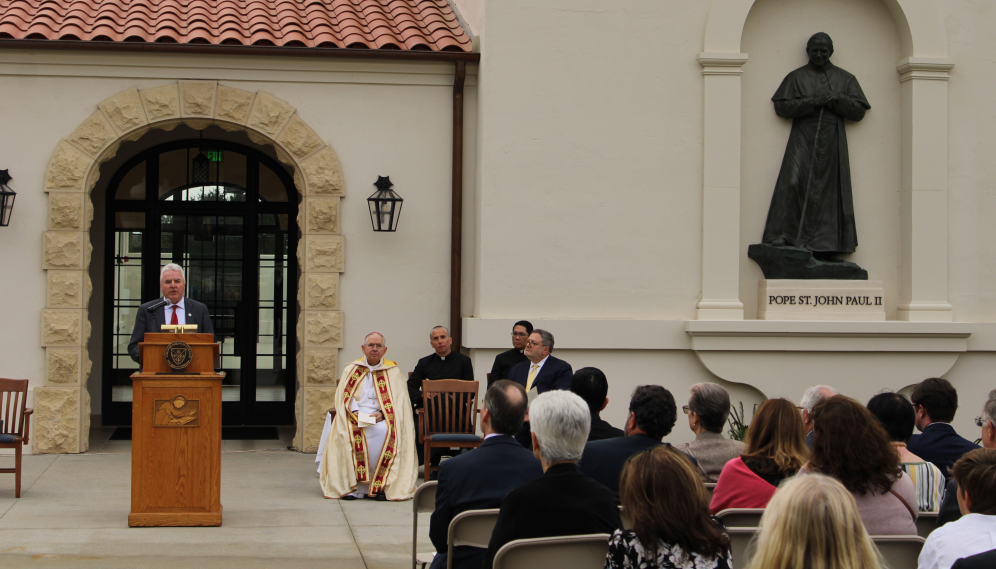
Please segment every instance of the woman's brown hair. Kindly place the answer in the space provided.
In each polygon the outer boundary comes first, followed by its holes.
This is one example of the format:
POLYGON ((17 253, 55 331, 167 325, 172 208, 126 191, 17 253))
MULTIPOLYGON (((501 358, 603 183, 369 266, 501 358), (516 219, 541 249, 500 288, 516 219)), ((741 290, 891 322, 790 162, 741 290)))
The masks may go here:
POLYGON ((730 549, 730 539, 713 520, 709 512, 709 495, 700 477, 687 457, 665 444, 635 455, 626 462, 620 476, 620 494, 624 515, 630 520, 633 530, 649 558, 655 558, 660 541, 679 546, 686 552, 694 552, 705 557, 725 556, 730 549))
POLYGON ((837 478, 850 492, 860 495, 873 491, 881 494, 889 491, 895 481, 901 474, 900 458, 882 424, 870 411, 858 402, 845 396, 837 395, 816 405, 812 411, 814 430, 813 446, 808 470, 837 478))
POLYGON ((758 460, 767 459, 772 461, 776 470, 780 473, 794 475, 808 459, 809 452, 806 445, 801 414, 796 406, 786 399, 779 398, 767 400, 761 404, 755 413, 749 426, 742 458, 758 460))

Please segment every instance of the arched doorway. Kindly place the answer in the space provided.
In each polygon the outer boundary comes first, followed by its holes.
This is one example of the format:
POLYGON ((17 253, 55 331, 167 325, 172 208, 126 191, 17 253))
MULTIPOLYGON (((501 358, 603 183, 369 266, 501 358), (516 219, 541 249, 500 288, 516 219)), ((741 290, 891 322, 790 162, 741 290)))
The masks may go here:
POLYGON ((223 425, 293 425, 296 380, 297 262, 297 189, 285 169, 266 155, 243 145, 217 140, 182 140, 156 146, 130 159, 115 174, 108 185, 105 258, 104 349, 103 421, 108 425, 131 424, 131 374, 139 367, 128 355, 127 346, 139 304, 160 295, 158 286, 160 266, 170 262, 182 265, 187 273, 187 296, 207 305, 221 349, 221 368, 227 373, 223 386, 223 425))

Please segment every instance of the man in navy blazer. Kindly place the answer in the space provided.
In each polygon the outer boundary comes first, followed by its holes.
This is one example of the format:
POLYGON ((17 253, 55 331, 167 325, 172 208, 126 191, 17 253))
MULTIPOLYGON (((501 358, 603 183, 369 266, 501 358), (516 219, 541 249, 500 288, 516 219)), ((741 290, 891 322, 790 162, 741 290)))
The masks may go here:
MULTIPOLYGON (((578 465, 582 472, 607 487, 613 492, 615 503, 619 504, 619 479, 624 464, 630 457, 643 451, 663 444, 670 447, 670 443, 663 443, 662 439, 670 433, 676 421, 676 404, 672 394, 665 387, 653 385, 638 386, 632 396, 625 428, 626 437, 590 441, 585 445, 581 460, 578 465)), ((697 461, 685 454, 675 450, 695 465, 695 470, 699 471, 697 461)))
MULTIPOLYGON (((467 510, 498 508, 508 492, 543 475, 541 463, 531 452, 523 448, 513 437, 523 422, 527 408, 526 393, 521 385, 505 380, 498 380, 486 391, 480 425, 486 438, 478 448, 440 463, 435 507, 430 523, 430 538, 437 552, 431 565, 432 569, 446 568, 447 559, 447 534, 450 523, 455 516, 467 510)), ((482 566, 486 549, 461 546, 454 549, 453 567, 478 569, 482 566)))
POLYGON ((162 268, 160 276, 160 286, 164 297, 143 304, 139 307, 134 328, 128 347, 129 354, 133 360, 140 363, 138 344, 143 341, 145 332, 160 332, 162 325, 171 324, 175 313, 177 325, 198 325, 197 333, 214 333, 213 327, 206 305, 185 297, 185 277, 182 267, 170 262, 162 268), (147 309, 165 300, 166 304, 150 313, 147 309))
MULTIPOLYGON (((509 372, 509 380, 518 383, 523 386, 528 394, 534 387, 538 394, 553 390, 569 390, 573 373, 571 365, 564 361, 550 355, 554 346, 554 336, 546 330, 534 329, 526 343, 524 354, 529 360, 513 367, 509 372)), ((515 437, 523 447, 528 449, 532 448, 528 418, 515 437)))
POLYGON ((922 434, 912 436, 907 444, 907 449, 912 453, 936 465, 944 474, 946 478, 950 478, 950 467, 966 452, 979 448, 976 444, 958 435, 950 424, 953 419, 958 406, 957 391, 947 380, 939 378, 929 378, 919 383, 912 392, 911 398, 916 414, 915 424, 922 434))

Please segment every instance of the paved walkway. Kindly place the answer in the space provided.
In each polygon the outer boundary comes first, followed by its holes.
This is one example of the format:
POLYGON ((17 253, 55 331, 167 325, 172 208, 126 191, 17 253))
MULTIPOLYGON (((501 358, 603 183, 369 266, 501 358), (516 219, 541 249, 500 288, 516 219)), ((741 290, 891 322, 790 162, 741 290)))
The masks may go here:
MULTIPOLYGON (((92 440, 91 452, 79 455, 25 455, 21 499, 13 498, 13 475, 0 475, 0 567, 11 569, 23 567, 140 568, 321 568, 325 569, 404 568, 411 567, 412 502, 341 501, 324 499, 319 488, 314 455, 286 451, 287 441, 226 441, 222 457, 222 482, 223 526, 218 528, 127 528, 127 518, 130 508, 130 441, 92 440)), ((428 537, 428 515, 419 518, 419 551, 432 550, 428 537)), ((0 467, 12 466, 13 456, 0 456, 0 467)))

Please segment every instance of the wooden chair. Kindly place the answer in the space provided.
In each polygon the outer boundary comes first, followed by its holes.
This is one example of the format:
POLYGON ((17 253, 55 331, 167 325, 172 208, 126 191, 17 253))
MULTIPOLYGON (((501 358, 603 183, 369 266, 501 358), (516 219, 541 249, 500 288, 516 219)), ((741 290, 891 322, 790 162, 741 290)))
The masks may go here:
POLYGON ((901 536, 871 536, 872 540, 884 558, 886 567, 890 569, 915 569, 918 565, 918 558, 926 539, 919 536, 899 535, 901 536))
POLYGON ((420 513, 430 513, 434 511, 435 505, 435 500, 438 482, 434 481, 426 482, 416 488, 413 499, 413 536, 412 559, 414 569, 420 564, 424 567, 431 563, 434 552, 419 554, 417 552, 418 518, 420 513))
POLYGON ((454 379, 423 380, 422 387, 423 408, 418 410, 419 424, 419 442, 424 445, 424 479, 429 481, 432 471, 439 468, 431 465, 431 448, 476 448, 482 442, 482 438, 476 434, 476 406, 479 382, 454 379))
POLYGON ((731 527, 726 527, 726 533, 730 536, 731 542, 732 568, 739 568, 747 567, 754 552, 753 551, 752 541, 759 530, 758 528, 731 527))
POLYGON ((609 534, 592 534, 586 535, 540 538, 515 540, 504 545, 495 555, 493 569, 602 569, 605 565, 608 546, 609 534))
POLYGON ((495 509, 469 510, 460 513, 451 520, 448 528, 447 543, 447 569, 452 569, 454 552, 454 548, 460 546, 469 546, 487 549, 491 535, 498 518, 499 509, 495 509))
POLYGON ((916 522, 917 534, 922 538, 926 539, 932 531, 936 528, 938 512, 919 512, 918 518, 916 522))
POLYGON ((764 508, 731 508, 718 512, 716 516, 726 527, 755 528, 759 527, 761 518, 764 512, 764 508))
POLYGON ((15 497, 20 498, 22 455, 22 446, 29 444, 30 419, 33 409, 25 407, 28 391, 28 380, 0 379, 0 448, 12 448, 15 452, 15 465, 13 469, 8 468, 0 469, 0 473, 13 473, 15 477, 15 497))

